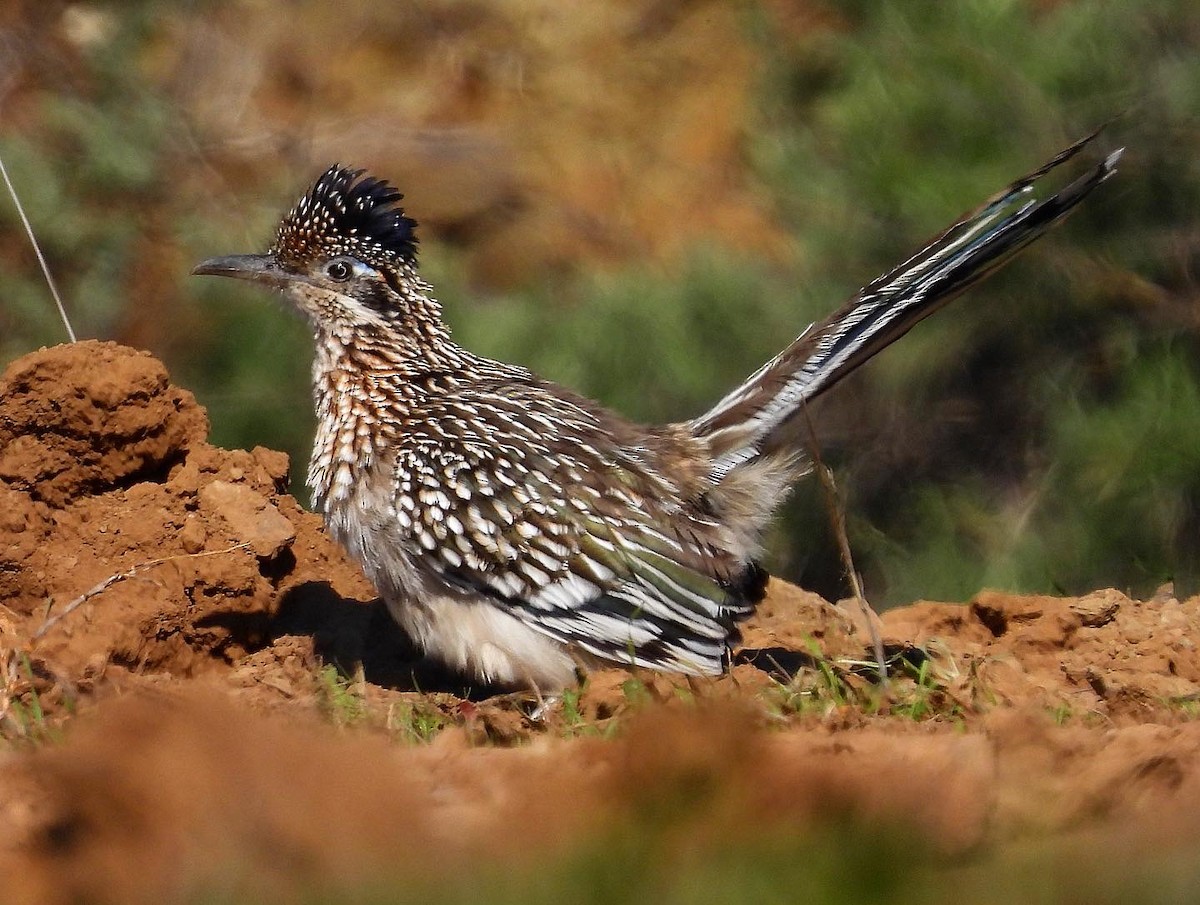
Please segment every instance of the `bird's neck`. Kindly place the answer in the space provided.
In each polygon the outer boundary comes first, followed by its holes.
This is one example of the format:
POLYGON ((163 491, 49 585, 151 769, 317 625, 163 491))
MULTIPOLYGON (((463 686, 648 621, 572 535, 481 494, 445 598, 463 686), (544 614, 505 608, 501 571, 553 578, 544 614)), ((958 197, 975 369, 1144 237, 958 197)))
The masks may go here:
POLYGON ((373 330, 354 329, 321 331, 317 336, 313 373, 313 390, 317 422, 308 480, 315 505, 328 513, 332 507, 345 503, 363 470, 377 463, 380 452, 402 432, 413 414, 420 411, 434 382, 470 367, 471 354, 452 343, 444 326, 421 331, 385 328, 373 330))
POLYGON ((469 370, 476 356, 453 342, 448 328, 439 318, 420 316, 412 312, 401 318, 368 325, 317 325, 316 339, 315 377, 343 372, 371 379, 418 380, 428 374, 469 370))

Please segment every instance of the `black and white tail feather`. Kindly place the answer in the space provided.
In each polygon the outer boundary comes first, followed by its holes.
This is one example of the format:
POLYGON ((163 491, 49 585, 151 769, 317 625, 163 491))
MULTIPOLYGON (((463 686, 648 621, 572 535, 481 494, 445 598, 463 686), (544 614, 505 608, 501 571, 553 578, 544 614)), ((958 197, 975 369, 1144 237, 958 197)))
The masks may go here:
POLYGON ((985 278, 1067 215, 1092 190, 1113 175, 1123 149, 1119 149, 1059 191, 1041 200, 1031 197, 1039 180, 1075 156, 1099 134, 1099 130, 1072 144, 1041 167, 1016 181, 972 212, 962 217, 901 265, 865 286, 854 298, 823 321, 807 328, 796 340, 703 415, 689 423, 697 435, 708 438, 714 453, 714 477, 719 478, 773 448, 773 441, 808 403, 864 362, 974 284, 985 278))

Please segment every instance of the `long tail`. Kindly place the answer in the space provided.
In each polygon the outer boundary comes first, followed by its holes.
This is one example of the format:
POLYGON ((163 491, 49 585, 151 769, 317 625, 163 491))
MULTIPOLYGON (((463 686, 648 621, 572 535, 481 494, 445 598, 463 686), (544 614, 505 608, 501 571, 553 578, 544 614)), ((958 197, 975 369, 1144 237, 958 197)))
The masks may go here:
POLYGON ((969 287, 992 273, 1059 221, 1112 174, 1124 149, 1119 149, 1060 191, 1040 201, 1032 197, 1035 182, 1076 155, 1100 133, 1099 129, 1062 151, 1041 167, 1018 180, 970 214, 963 217, 900 266, 864 287, 854 298, 823 321, 810 326, 796 340, 703 415, 688 424, 697 435, 709 439, 714 455, 715 475, 719 477, 770 447, 771 436, 782 429, 807 403, 969 287))

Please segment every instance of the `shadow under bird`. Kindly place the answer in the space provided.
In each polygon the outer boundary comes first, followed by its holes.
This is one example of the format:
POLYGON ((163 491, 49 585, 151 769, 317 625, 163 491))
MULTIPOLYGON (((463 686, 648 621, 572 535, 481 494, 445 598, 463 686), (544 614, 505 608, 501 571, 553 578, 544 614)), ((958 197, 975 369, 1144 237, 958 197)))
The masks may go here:
POLYGON ((239 278, 279 291, 307 318, 315 338, 314 388, 317 428, 307 483, 333 537, 360 562, 394 617, 424 651, 473 681, 554 693, 576 681, 581 668, 615 663, 688 674, 717 674, 727 668, 738 625, 764 596, 767 575, 759 563, 763 529, 793 482, 812 468, 788 428, 807 403, 1057 223, 1115 171, 1119 149, 1057 192, 1038 201, 1034 191, 1042 177, 1080 152, 1096 135, 1082 139, 954 224, 898 267, 867 285, 839 310, 807 330, 707 412, 689 421, 657 426, 638 425, 523 368, 484 358, 454 344, 429 285, 418 276, 416 223, 402 211, 400 191, 360 170, 332 166, 285 217, 267 254, 212 258, 193 272, 239 278))

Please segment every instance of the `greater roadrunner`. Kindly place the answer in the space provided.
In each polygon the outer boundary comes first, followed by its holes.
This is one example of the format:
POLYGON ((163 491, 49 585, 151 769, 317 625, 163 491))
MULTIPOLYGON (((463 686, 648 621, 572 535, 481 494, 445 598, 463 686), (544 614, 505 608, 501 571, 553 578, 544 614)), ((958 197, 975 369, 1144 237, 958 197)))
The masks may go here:
POLYGON ((726 668, 738 621, 750 614, 765 592, 766 574, 758 563, 763 528, 793 482, 810 468, 786 427, 808 402, 1050 228, 1114 172, 1120 150, 1044 201, 1032 197, 1036 181, 1083 149, 1089 135, 963 218, 894 270, 866 286, 840 310, 816 324, 699 418, 662 426, 637 425, 522 368, 481 357, 453 343, 430 287, 418 276, 416 226, 399 205, 403 195, 386 182, 338 165, 326 171, 284 219, 267 254, 210 258, 193 272, 251 280, 281 292, 307 317, 315 337, 314 392, 318 424, 307 483, 331 533, 362 565, 394 616, 423 650, 475 681, 554 692, 575 681, 580 666, 615 663, 690 674, 716 674, 726 668))

